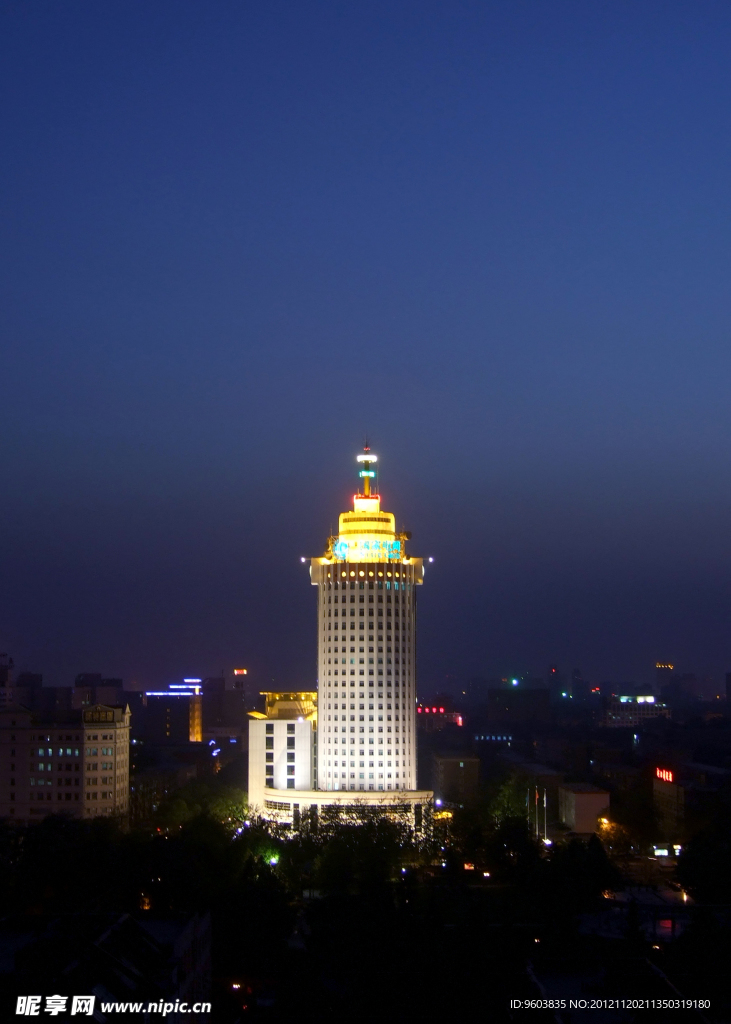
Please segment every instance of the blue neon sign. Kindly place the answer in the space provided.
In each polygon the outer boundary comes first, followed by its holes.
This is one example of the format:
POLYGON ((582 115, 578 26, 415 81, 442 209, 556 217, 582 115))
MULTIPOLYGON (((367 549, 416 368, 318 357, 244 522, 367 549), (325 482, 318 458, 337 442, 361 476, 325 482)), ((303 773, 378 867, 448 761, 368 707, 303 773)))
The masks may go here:
POLYGON ((355 561, 361 559, 399 559, 402 555, 402 542, 396 540, 392 541, 380 540, 349 541, 341 539, 334 544, 333 553, 337 559, 355 561))

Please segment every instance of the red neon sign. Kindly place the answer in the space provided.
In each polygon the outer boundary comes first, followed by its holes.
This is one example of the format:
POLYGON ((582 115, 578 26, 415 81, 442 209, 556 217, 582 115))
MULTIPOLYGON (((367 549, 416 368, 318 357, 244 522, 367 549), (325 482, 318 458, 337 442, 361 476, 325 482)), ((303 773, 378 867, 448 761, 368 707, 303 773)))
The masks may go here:
POLYGON ((662 780, 673 783, 673 772, 669 770, 656 767, 656 777, 662 780))

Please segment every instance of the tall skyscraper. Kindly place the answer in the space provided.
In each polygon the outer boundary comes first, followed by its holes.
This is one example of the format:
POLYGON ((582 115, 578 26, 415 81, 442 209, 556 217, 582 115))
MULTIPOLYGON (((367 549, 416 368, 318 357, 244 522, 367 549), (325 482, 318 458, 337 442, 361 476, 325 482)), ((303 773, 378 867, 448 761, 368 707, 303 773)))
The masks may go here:
POLYGON ((357 803, 380 805, 395 802, 409 809, 416 827, 420 827, 422 810, 433 794, 417 790, 416 705, 416 596, 425 576, 423 559, 410 556, 405 547, 411 535, 397 531, 395 514, 382 511, 377 484, 377 456, 367 447, 357 456, 358 484, 351 511, 340 513, 338 533, 329 538, 323 555, 310 559, 311 583, 317 587, 317 631, 318 669, 317 690, 310 693, 285 692, 268 695, 266 713, 250 712, 249 801, 267 815, 293 820, 302 809, 357 803))
POLYGON ((415 725, 416 595, 424 577, 423 559, 410 557, 405 550, 409 534, 397 531, 394 514, 382 511, 377 486, 377 456, 367 448, 357 458, 360 485, 353 499, 353 510, 340 513, 338 535, 330 537, 324 556, 311 559, 311 581, 318 589, 318 663, 317 788, 324 790, 384 791, 416 789, 417 761, 415 725))

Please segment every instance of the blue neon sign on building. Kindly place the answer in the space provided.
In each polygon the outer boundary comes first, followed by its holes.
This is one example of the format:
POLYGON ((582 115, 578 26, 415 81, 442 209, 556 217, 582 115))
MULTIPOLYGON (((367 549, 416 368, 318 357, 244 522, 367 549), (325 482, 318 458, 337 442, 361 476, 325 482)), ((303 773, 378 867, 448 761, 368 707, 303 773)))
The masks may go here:
POLYGON ((333 553, 337 559, 353 561, 375 559, 400 559, 402 554, 402 542, 396 540, 392 541, 378 540, 349 541, 341 539, 336 542, 333 548, 333 553))

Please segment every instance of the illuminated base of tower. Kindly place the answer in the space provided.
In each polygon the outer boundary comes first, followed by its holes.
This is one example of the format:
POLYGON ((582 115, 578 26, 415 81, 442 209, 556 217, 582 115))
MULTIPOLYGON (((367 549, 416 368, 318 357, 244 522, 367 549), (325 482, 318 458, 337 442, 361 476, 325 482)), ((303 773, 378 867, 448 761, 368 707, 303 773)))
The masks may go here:
POLYGON ((396 816, 408 822, 418 832, 433 803, 433 792, 420 790, 366 791, 334 791, 261 788, 257 787, 249 792, 249 810, 265 819, 288 824, 298 824, 301 815, 308 813, 322 814, 324 810, 355 808, 360 807, 396 816))
POLYGON ((249 807, 252 812, 266 819, 293 824, 304 813, 314 812, 320 814, 327 808, 364 807, 396 815, 416 829, 433 797, 433 792, 407 789, 403 778, 389 771, 369 773, 357 762, 352 766, 353 770, 330 782, 338 788, 317 788, 318 781, 315 769, 317 706, 317 691, 264 692, 266 712, 249 712, 249 807))

